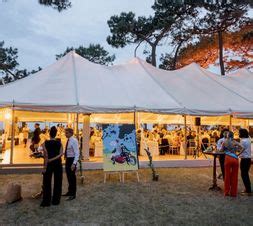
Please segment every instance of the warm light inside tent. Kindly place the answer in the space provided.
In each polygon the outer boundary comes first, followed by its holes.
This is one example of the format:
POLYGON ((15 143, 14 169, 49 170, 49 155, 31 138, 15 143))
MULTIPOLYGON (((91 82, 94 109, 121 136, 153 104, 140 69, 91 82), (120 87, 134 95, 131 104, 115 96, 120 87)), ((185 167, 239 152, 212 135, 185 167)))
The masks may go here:
POLYGON ((11 112, 9 111, 11 110, 5 110, 4 115, 5 120, 10 120, 12 116, 11 112))

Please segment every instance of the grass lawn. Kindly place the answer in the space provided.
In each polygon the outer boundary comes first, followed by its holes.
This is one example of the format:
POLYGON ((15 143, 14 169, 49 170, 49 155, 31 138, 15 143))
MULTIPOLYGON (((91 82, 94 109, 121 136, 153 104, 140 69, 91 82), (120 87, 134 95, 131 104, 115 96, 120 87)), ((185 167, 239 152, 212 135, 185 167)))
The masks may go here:
MULTIPOLYGON (((202 225, 253 225, 253 196, 249 197, 239 196, 235 198, 224 197, 222 192, 207 191, 211 184, 212 168, 169 168, 157 169, 160 177, 158 182, 151 181, 151 173, 149 169, 140 170, 140 183, 136 182, 135 174, 126 176, 125 184, 119 183, 117 175, 112 175, 105 185, 103 182, 103 171, 91 171, 85 172, 85 182, 82 186, 79 182, 77 199, 68 203, 63 198, 59 206, 52 206, 48 208, 39 208, 40 200, 35 200, 31 198, 32 194, 40 190, 41 180, 41 175, 37 174, 15 175, 0 175, 0 198, 4 193, 8 183, 14 181, 22 184, 23 201, 10 205, 4 204, 0 204, 0 225, 12 225, 16 224, 23 225, 35 225, 39 224, 54 225, 70 224, 75 225, 83 224, 94 225, 202 225)), ((239 176, 239 192, 243 189, 241 179, 239 176)), ((65 192, 67 187, 65 176, 63 192, 65 192)), ((223 188, 222 180, 218 180, 219 185, 223 188)))

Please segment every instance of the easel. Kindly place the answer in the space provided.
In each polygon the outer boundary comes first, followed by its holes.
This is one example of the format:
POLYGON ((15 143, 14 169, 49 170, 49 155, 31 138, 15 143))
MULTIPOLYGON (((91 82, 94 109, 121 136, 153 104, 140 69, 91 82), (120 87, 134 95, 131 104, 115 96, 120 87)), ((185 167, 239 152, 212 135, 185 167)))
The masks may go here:
POLYGON ((110 175, 113 174, 118 174, 119 176, 119 181, 121 182, 122 181, 121 176, 121 172, 119 171, 104 171, 104 183, 106 183, 107 176, 108 174, 110 179, 110 175))
POLYGON ((108 174, 110 179, 110 175, 113 174, 118 174, 119 176, 119 181, 123 183, 125 182, 125 174, 130 173, 136 173, 137 181, 138 183, 139 181, 139 175, 138 170, 131 170, 127 171, 105 171, 104 174, 104 183, 106 183, 107 176, 108 174))

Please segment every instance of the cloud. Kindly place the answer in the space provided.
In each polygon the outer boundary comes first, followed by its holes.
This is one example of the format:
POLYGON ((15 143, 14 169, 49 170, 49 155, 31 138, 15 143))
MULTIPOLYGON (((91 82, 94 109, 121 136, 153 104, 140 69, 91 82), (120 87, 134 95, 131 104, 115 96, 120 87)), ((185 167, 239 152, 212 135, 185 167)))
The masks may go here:
POLYGON ((80 45, 88 46, 91 43, 99 43, 105 47, 111 54, 115 52, 117 59, 117 63, 123 62, 133 57, 134 45, 123 49, 115 49, 108 45, 105 38, 110 34, 107 22, 110 16, 121 13, 123 11, 132 11, 138 15, 149 15, 152 13, 151 6, 154 0, 130 0, 126 1, 112 0, 105 1, 101 0, 95 0, 91 1, 85 0, 72 0, 72 7, 68 10, 59 13, 51 8, 39 5, 37 1, 23 0, 15 1, 9 0, 5 2, 0 1, 1 18, 0 23, 1 31, 0 36, 0 40, 4 40, 7 46, 17 47, 19 51, 19 58, 20 68, 26 68, 30 70, 39 66, 44 67, 55 61, 55 55, 64 51, 68 45, 76 47, 80 45))

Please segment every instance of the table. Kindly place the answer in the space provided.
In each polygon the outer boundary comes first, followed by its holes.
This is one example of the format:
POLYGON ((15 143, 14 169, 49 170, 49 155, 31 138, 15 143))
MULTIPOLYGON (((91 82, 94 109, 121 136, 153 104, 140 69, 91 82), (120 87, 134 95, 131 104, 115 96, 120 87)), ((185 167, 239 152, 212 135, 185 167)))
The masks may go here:
POLYGON ((224 153, 223 152, 211 151, 204 151, 203 153, 207 155, 212 155, 214 157, 213 164, 213 183, 211 187, 210 186, 209 190, 216 191, 220 191, 221 189, 217 184, 216 166, 216 162, 217 156, 224 155, 224 153))
POLYGON ((159 154, 159 146, 157 141, 147 141, 141 140, 140 147, 140 155, 147 155, 145 150, 143 150, 147 147, 146 146, 148 147, 150 152, 152 156, 158 156, 159 154))

